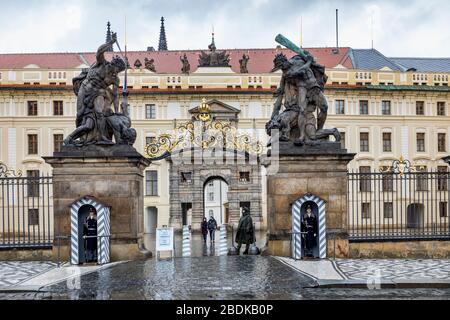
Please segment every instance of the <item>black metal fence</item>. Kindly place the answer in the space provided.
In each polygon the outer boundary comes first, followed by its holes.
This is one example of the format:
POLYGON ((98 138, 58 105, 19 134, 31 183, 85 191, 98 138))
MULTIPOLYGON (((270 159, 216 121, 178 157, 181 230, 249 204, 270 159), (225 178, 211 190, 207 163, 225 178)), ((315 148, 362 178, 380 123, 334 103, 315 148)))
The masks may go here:
POLYGON ((53 240, 53 217, 52 176, 32 176, 30 177, 0 177, 0 249, 11 248, 34 248, 51 247, 53 240))
POLYGON ((424 239, 450 239, 449 210, 449 172, 442 171, 421 171, 396 173, 392 171, 384 172, 348 172, 348 225, 350 240, 369 240, 424 239))

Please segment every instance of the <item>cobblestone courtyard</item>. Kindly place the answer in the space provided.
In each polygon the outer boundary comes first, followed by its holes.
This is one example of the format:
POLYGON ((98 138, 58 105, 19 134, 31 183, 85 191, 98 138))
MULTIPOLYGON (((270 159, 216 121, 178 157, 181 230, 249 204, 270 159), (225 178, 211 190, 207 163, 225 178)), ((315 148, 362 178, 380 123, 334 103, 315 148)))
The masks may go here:
MULTIPOLYGON (((237 256, 227 257, 208 256, 204 257, 180 258, 158 261, 154 259, 143 261, 127 262, 95 269, 86 274, 68 278, 55 284, 41 286, 34 290, 0 290, 0 299, 158 299, 162 300, 181 299, 220 300, 235 299, 239 300, 254 299, 431 299, 450 299, 450 289, 391 289, 341 288, 317 288, 317 279, 297 270, 298 265, 288 265, 285 260, 273 257, 253 256, 237 256)), ((449 280, 448 260, 341 260, 334 262, 321 259, 320 264, 313 261, 308 263, 324 272, 328 269, 338 268, 341 278, 354 279, 364 279, 364 270, 371 266, 377 266, 392 271, 385 274, 389 277, 401 276, 402 272, 410 278, 415 274, 419 276, 422 272, 431 279, 434 274, 434 279, 449 280)), ((36 275, 30 276, 36 280, 37 275, 45 272, 31 266, 37 263, 8 263, 7 267, 11 270, 14 266, 24 272, 28 269, 36 270, 36 275)), ((18 286, 10 285, 11 289, 18 288, 27 282, 22 279, 18 286)), ((6 278, 12 279, 10 274, 7 278, 3 273, 0 277, 4 284, 6 278)), ((48 267, 55 271, 54 266, 50 263, 48 267)), ((5 263, 0 263, 0 269, 5 267, 5 263)))

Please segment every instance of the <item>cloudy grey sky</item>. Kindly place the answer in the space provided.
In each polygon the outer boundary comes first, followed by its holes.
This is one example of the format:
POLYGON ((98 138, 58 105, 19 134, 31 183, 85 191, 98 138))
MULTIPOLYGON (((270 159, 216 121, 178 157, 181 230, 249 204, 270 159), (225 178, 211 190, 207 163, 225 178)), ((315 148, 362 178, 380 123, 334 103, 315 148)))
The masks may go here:
POLYGON ((105 38, 105 24, 109 19, 123 46, 124 40, 124 21, 127 16, 128 49, 133 50, 144 50, 149 46, 158 47, 160 17, 165 16, 169 49, 204 49, 210 42, 211 29, 214 25, 217 48, 266 48, 275 46, 274 37, 280 32, 298 44, 300 41, 300 23, 302 19, 303 47, 335 46, 335 9, 339 8, 340 24, 340 45, 356 48, 370 48, 372 29, 375 48, 389 56, 411 56, 450 57, 450 1, 446 0, 348 0, 344 1, 330 0, 317 1, 305 0, 193 0, 186 1, 178 0, 63 0, 0 0, 0 53, 25 52, 57 52, 94 51, 105 38))

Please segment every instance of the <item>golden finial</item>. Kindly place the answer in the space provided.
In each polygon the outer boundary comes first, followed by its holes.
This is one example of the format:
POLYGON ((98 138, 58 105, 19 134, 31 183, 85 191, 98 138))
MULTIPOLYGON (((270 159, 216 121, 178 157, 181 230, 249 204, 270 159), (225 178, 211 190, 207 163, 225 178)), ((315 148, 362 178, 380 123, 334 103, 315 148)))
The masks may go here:
POLYGON ((209 121, 210 119, 210 108, 208 104, 207 103, 205 98, 203 98, 201 104, 198 109, 199 112, 198 119, 204 122, 209 121))

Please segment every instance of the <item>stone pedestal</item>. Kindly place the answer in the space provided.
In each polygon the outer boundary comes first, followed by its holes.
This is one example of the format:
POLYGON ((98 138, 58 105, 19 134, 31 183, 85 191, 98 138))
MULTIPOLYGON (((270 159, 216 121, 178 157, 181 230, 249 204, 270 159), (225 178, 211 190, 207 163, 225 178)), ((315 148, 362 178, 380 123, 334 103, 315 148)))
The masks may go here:
POLYGON ((273 154, 265 158, 263 162, 267 169, 268 233, 267 245, 263 253, 280 256, 291 256, 292 208, 292 204, 309 192, 325 201, 327 257, 347 257, 349 252, 347 225, 347 164, 353 159, 355 155, 340 147, 340 143, 330 142, 325 145, 297 147, 290 142, 282 142, 279 146, 279 155, 273 154))
MULTIPOLYGON (((110 249, 111 261, 130 259, 137 259, 149 254, 143 247, 143 171, 151 162, 138 153, 133 147, 126 145, 114 145, 100 146, 96 145, 81 148, 71 147, 63 147, 61 152, 55 152, 53 157, 44 157, 45 161, 53 167, 53 197, 54 219, 54 235, 71 236, 70 205, 79 198, 89 196, 110 207, 110 232, 111 236, 110 249)), ((70 240, 62 240, 60 249, 61 259, 68 259, 70 250, 70 240)), ((55 239, 53 256, 56 258, 58 247, 55 239)))

